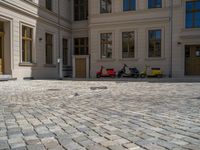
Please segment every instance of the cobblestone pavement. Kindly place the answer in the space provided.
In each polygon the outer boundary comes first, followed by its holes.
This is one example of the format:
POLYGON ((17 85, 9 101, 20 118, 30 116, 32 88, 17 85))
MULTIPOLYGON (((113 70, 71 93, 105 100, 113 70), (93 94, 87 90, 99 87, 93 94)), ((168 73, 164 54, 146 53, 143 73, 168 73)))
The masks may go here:
POLYGON ((87 81, 10 81, 8 82, 0 82, 0 149, 12 149, 21 150, 25 149, 32 150, 61 150, 65 149, 70 150, 165 150, 200 150, 200 83, 162 83, 113 81, 111 82, 107 81, 101 82, 87 81))

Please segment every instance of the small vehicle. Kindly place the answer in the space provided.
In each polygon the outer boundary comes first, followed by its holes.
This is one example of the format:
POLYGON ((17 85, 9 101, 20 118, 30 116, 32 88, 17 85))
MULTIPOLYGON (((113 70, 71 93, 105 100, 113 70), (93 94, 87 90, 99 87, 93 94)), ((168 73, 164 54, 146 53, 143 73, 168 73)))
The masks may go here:
POLYGON ((117 76, 119 77, 117 78, 126 77, 131 77, 138 78, 140 76, 139 71, 137 68, 129 68, 125 63, 123 67, 120 71, 119 71, 117 76))
POLYGON ((96 72, 96 76, 97 78, 106 77, 110 77, 115 78, 116 76, 116 72, 113 68, 109 69, 107 69, 103 66, 102 65, 100 71, 96 72))
POLYGON ((152 77, 162 78, 163 77, 163 73, 160 68, 151 68, 150 70, 150 66, 146 65, 144 70, 145 71, 141 72, 140 76, 141 78, 152 77))

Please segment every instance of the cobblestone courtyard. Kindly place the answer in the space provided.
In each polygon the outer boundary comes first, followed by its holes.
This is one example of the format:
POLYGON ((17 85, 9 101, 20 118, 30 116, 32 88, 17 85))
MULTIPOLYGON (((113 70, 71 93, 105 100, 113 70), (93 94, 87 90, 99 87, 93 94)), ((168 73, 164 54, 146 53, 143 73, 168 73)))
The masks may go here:
POLYGON ((59 150, 65 149, 70 150, 134 150, 200 150, 200 83, 156 83, 144 82, 106 81, 102 82, 98 81, 31 81, 11 81, 7 82, 0 82, 0 149, 17 149, 40 150, 44 149, 59 150))

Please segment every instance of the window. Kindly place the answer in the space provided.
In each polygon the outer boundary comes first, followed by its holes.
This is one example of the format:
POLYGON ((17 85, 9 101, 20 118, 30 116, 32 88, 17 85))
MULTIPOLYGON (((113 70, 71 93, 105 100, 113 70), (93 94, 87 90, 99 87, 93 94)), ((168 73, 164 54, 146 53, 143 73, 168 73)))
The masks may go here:
POLYGON ((101 35, 101 58, 112 58, 112 33, 101 33, 100 37, 101 35))
POLYGON ((200 28, 200 0, 196 0, 198 1, 190 1, 186 2, 186 28, 200 28))
POLYGON ((26 26, 22 26, 22 62, 25 62, 32 63, 32 50, 33 34, 33 29, 29 27, 26 26))
POLYGON ((77 55, 88 55, 88 38, 86 37, 84 38, 75 38, 74 41, 74 54, 77 55))
POLYGON ((136 0, 123 0, 123 11, 132 11, 136 9, 136 0))
POLYGON ((100 0, 100 13, 111 13, 112 9, 112 4, 111 0, 100 0))
POLYGON ((53 64, 53 35, 48 33, 46 33, 46 64, 51 64, 49 65, 53 64))
POLYGON ((148 0, 148 8, 151 8, 149 9, 154 8, 162 8, 162 0, 148 0))
POLYGON ((125 58, 134 58, 135 56, 134 52, 135 50, 135 36, 134 32, 123 32, 122 35, 122 57, 125 58))
POLYGON ((67 39, 63 39, 63 65, 66 66, 68 65, 68 40, 67 39))
POLYGON ((151 57, 161 57, 161 30, 150 30, 148 34, 150 35, 148 35, 149 37, 149 49, 148 56, 151 57))
POLYGON ((46 0, 46 9, 49 9, 47 10, 52 11, 52 0, 46 0))
POLYGON ((87 20, 88 18, 88 0, 74 0, 74 20, 76 21, 87 20))
POLYGON ((0 32, 4 32, 4 23, 0 21, 0 32))

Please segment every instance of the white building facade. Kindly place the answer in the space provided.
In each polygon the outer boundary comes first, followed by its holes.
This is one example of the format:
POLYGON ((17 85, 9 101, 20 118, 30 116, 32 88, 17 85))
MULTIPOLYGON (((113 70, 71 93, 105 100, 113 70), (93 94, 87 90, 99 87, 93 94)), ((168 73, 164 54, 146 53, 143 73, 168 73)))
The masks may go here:
POLYGON ((124 63, 131 67, 137 67, 141 72, 146 64, 152 67, 161 68, 166 76, 178 77, 191 76, 200 76, 200 0, 117 0, 22 0, 13 1, 7 0, 0 0, 0 74, 7 74, 17 78, 59 78, 70 77, 83 78, 96 77, 96 72, 102 65, 108 68, 114 68, 118 71, 124 63))

